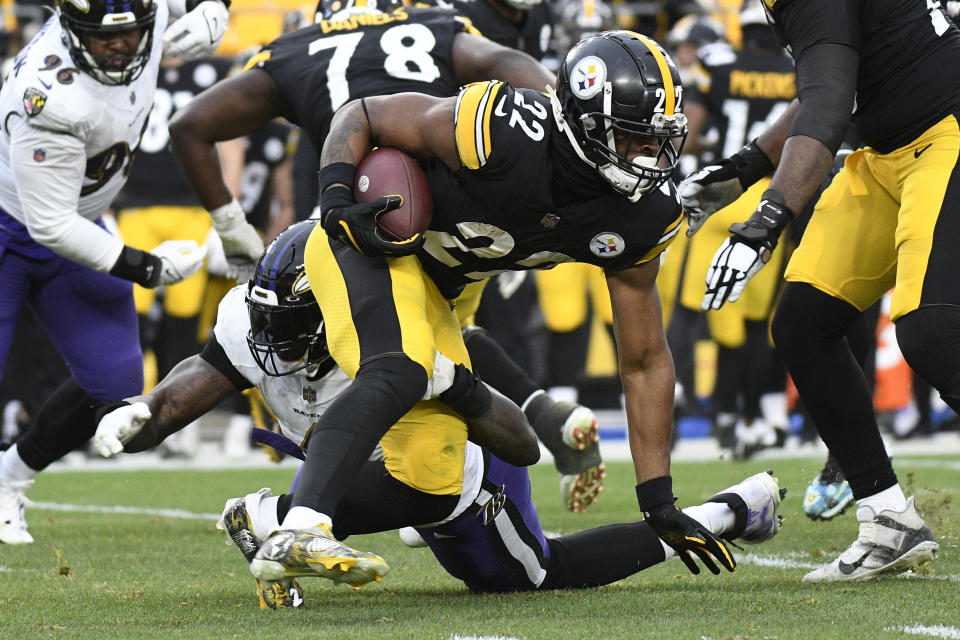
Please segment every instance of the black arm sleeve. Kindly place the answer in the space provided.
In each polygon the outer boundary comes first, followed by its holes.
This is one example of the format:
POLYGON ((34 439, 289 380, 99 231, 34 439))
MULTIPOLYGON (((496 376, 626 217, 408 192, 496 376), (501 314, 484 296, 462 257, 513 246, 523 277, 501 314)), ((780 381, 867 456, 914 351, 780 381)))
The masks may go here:
POLYGON ((242 391, 253 386, 234 366, 226 354, 223 348, 217 341, 215 337, 212 335, 199 355, 203 359, 229 380, 237 390, 242 391))
POLYGON ((805 49, 796 61, 796 76, 800 106, 789 135, 803 135, 819 140, 835 155, 839 148, 849 125, 855 97, 859 54, 851 47, 839 44, 821 43, 805 49))

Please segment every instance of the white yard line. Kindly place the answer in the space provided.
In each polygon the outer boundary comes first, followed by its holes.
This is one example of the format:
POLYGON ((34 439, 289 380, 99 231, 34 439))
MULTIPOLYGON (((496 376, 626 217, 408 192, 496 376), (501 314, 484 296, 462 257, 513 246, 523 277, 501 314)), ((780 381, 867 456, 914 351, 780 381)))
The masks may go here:
POLYGON ((146 515, 185 519, 208 520, 212 522, 219 519, 220 514, 191 512, 178 509, 161 509, 118 506, 84 505, 59 503, 33 502, 32 508, 62 511, 102 513, 113 513, 135 515, 146 515))
POLYGON ((886 632, 904 633, 923 636, 950 639, 960 639, 960 628, 951 626, 937 625, 930 626, 926 625, 912 625, 910 626, 887 627, 882 630, 886 632))

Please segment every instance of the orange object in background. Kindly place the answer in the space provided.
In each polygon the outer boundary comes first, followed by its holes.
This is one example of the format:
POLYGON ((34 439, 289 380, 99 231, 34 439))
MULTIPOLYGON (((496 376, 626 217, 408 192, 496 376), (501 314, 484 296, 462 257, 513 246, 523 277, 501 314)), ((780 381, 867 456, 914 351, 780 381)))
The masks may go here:
POLYGON ((913 373, 901 354, 895 337, 895 326, 889 316, 891 293, 887 292, 881 302, 881 309, 876 331, 876 366, 874 396, 874 406, 877 411, 894 411, 907 406, 911 401, 913 373))

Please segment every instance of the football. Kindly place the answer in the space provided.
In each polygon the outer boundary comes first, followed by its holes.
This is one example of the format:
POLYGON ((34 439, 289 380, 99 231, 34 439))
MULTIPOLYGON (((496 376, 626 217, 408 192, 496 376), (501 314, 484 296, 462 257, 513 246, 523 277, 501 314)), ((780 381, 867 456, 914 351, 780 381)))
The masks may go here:
POLYGON ((384 196, 401 195, 404 203, 399 207, 380 216, 378 226, 385 238, 392 240, 405 240, 427 229, 431 221, 433 206, 431 190, 424 172, 413 158, 397 149, 382 147, 372 151, 365 157, 357 168, 354 192, 358 202, 368 202, 384 196))

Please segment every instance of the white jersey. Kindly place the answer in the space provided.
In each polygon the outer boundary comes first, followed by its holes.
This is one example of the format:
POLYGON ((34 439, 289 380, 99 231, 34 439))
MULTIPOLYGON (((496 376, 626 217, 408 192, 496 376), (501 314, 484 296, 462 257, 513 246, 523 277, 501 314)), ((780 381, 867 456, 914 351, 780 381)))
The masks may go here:
POLYGON ((77 69, 62 38, 63 31, 57 16, 52 16, 17 56, 0 92, 0 208, 27 229, 32 240, 72 260, 101 271, 110 271, 123 247, 122 241, 94 223, 105 212, 123 185, 152 106, 162 52, 163 33, 170 19, 184 14, 184 0, 158 0, 151 52, 141 76, 127 85, 105 85, 77 69))
MULTIPOLYGON (((229 291, 220 302, 213 336, 239 374, 261 392, 267 405, 277 417, 282 434, 302 447, 310 429, 325 410, 351 383, 351 379, 337 366, 315 382, 296 374, 284 376, 267 376, 257 364, 250 352, 246 339, 250 326, 245 297, 246 285, 238 285, 229 291)), ((466 444, 463 485, 458 506, 443 522, 450 520, 468 507, 479 492, 483 474, 483 462, 481 448, 468 440, 466 444)))

